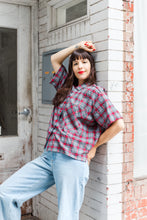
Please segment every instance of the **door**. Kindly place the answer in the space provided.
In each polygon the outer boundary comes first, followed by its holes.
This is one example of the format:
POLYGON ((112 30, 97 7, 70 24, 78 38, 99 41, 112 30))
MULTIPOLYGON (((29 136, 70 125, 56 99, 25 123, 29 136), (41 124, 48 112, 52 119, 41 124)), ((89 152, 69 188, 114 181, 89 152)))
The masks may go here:
MULTIPOLYGON (((30 7, 13 4, 1 3, 0 1, 0 183, 4 181, 9 176, 26 163, 31 160, 32 134, 32 118, 31 114, 32 104, 32 99, 31 66, 31 49, 30 12, 30 7)), ((23 213, 31 213, 31 201, 24 204, 23 213)))

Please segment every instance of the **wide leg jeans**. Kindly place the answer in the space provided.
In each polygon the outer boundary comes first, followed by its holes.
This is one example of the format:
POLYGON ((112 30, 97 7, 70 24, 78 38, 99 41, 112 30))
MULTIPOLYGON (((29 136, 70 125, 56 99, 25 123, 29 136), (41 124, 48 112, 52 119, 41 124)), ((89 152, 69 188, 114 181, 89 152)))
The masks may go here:
MULTIPOLYGON (((0 186, 0 220, 21 220, 21 210, 20 208, 24 202, 46 190, 53 185, 56 184, 57 193, 58 199, 58 220, 79 220, 79 213, 83 200, 84 196, 84 192, 85 186, 88 180, 89 174, 89 168, 88 163, 77 160, 65 155, 65 154, 48 151, 44 151, 42 155, 34 160, 28 163, 10 177, 2 184, 0 186)), ((47 217, 50 220, 50 216, 47 217)))

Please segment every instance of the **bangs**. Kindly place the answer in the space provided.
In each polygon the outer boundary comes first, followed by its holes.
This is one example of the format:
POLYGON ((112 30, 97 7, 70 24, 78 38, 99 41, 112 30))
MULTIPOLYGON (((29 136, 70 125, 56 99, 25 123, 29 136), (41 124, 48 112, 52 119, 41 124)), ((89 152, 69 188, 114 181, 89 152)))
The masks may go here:
POLYGON ((89 59, 87 60, 91 61, 91 54, 88 54, 90 53, 82 49, 77 49, 79 50, 75 50, 72 54, 70 58, 72 62, 73 61, 81 59, 89 59))

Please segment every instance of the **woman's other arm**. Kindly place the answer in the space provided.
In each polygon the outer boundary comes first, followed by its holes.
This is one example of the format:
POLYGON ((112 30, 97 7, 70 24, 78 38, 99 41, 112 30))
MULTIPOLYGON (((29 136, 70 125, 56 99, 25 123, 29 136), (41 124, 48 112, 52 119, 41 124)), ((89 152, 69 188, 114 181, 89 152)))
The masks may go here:
POLYGON ((102 133, 99 139, 93 148, 89 151, 88 156, 88 163, 90 163, 91 159, 94 158, 96 151, 97 148, 101 145, 109 141, 110 140, 122 130, 124 129, 124 123, 123 119, 119 119, 113 123, 112 124, 111 126, 102 133))

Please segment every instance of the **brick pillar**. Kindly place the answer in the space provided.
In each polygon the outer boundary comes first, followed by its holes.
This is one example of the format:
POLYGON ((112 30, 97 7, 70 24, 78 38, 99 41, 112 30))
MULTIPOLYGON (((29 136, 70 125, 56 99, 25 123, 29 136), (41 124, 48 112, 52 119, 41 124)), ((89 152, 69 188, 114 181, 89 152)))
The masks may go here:
POLYGON ((133 80, 134 74, 134 59, 133 52, 134 48, 133 35, 133 31, 134 25, 133 21, 134 11, 134 0, 123 0, 124 14, 124 90, 123 113, 124 111, 125 129, 124 139, 123 152, 123 173, 122 177, 123 189, 123 215, 122 219, 127 220, 143 220, 147 219, 147 180, 138 180, 134 179, 133 173, 134 169, 134 126, 133 122, 134 116, 134 84, 133 80))

